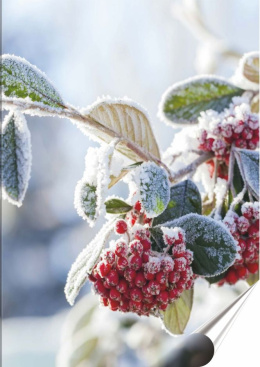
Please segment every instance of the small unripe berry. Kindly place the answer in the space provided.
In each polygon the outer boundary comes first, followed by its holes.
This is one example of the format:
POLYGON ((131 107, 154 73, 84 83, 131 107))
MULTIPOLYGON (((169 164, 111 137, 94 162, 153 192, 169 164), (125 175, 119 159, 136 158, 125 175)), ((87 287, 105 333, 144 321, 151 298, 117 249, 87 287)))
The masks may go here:
POLYGON ((118 234, 122 234, 126 233, 127 229, 127 223, 122 219, 118 220, 115 224, 115 232, 118 234))

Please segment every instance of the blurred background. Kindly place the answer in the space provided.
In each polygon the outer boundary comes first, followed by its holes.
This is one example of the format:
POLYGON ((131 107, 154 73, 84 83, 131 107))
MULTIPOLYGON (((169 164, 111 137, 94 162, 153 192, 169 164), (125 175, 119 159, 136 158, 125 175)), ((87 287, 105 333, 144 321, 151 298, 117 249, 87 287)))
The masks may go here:
MULTIPOLYGON (((176 131, 160 122, 157 117, 157 110, 161 95, 171 84, 196 74, 211 73, 231 77, 242 53, 258 50, 258 0, 245 1, 241 0, 166 0, 162 1, 154 0, 55 0, 3 0, 3 52, 23 57, 46 73, 66 101, 76 106, 84 107, 94 102, 98 96, 107 95, 114 97, 128 96, 143 105, 149 112, 153 128, 162 152, 168 147, 176 131)), ((150 318, 138 320, 132 316, 124 316, 97 307, 97 298, 90 293, 89 285, 85 286, 75 307, 71 308, 66 302, 63 290, 70 267, 79 252, 95 234, 101 223, 92 230, 77 214, 73 206, 74 189, 84 170, 84 157, 89 146, 96 146, 66 119, 27 117, 32 137, 33 167, 28 191, 22 208, 16 208, 3 201, 3 237, 2 246, 3 276, 2 284, 3 300, 3 367, 10 367, 78 367, 99 366, 103 367, 160 366, 160 360, 177 341, 162 330, 159 320, 150 318)), ((196 297, 187 333, 191 332, 228 303, 247 287, 242 281, 235 287, 225 287, 218 289, 201 280, 196 285, 196 297)), ((119 185, 112 192, 126 197, 126 187, 119 185)))

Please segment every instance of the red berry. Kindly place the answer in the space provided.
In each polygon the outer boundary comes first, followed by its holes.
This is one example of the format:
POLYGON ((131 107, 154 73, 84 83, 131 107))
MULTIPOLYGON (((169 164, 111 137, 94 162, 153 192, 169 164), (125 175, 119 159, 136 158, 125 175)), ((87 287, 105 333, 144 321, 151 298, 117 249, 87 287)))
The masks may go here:
POLYGON ((177 283, 180 279, 180 273, 176 271, 173 271, 169 273, 169 275, 168 279, 170 283, 177 283))
POLYGON ((130 242, 130 250, 132 254, 141 255, 142 255, 143 251, 143 246, 141 242, 137 240, 133 240, 135 241, 130 242))
POLYGON ((120 303, 119 310, 122 312, 128 312, 129 310, 129 301, 127 300, 122 301, 120 303))
POLYGON ((130 300, 129 303, 130 310, 133 312, 137 312, 141 311, 142 308, 142 304, 143 305, 141 301, 138 301, 130 300))
POLYGON ((113 311, 117 311, 120 305, 121 304, 117 301, 112 299, 109 299, 109 308, 113 311))
POLYGON ((109 250, 105 250, 103 254, 102 255, 103 258, 108 264, 113 265, 115 261, 115 253, 113 251, 109 250))
POLYGON ((149 262, 150 252, 149 251, 145 251, 144 253, 143 251, 142 258, 143 263, 145 263, 149 262))
POLYGON ((132 282, 135 278, 136 277, 136 273, 135 270, 134 270, 130 268, 126 268, 125 273, 124 271, 124 275, 125 279, 129 282, 132 282))
POLYGON ((118 257, 119 257, 123 256, 124 258, 127 254, 127 251, 128 247, 125 241, 119 240, 116 242, 115 253, 118 257))
POLYGON ((149 251, 151 248, 151 243, 148 239, 144 239, 142 240, 141 241, 141 242, 143 246, 143 251, 149 251))
POLYGON ((126 293, 128 289, 128 284, 126 280, 124 279, 120 279, 118 285, 117 283, 116 289, 121 293, 126 293))
POLYGON ((245 279, 247 278, 249 273, 247 268, 242 266, 243 267, 240 267, 236 269, 236 273, 239 279, 245 279))
POLYGON ((95 276, 93 274, 89 274, 88 279, 90 280, 88 281, 95 282, 97 280, 95 276))
POLYGON ((243 149, 247 148, 247 144, 245 140, 241 139, 237 139, 236 141, 235 139, 235 146, 239 148, 243 149))
POLYGON ((105 297, 107 294, 107 290, 103 284, 104 283, 100 280, 97 280, 94 284, 94 288, 96 291, 96 292, 105 297))
POLYGON ((242 234, 246 233, 248 229, 250 224, 248 219, 243 216, 242 216, 238 218, 237 224, 237 228, 241 234, 242 234))
POLYGON ((112 269, 107 276, 107 278, 106 279, 108 284, 112 286, 116 286, 117 285, 119 281, 119 277, 117 271, 112 269))
POLYGON ((258 239, 259 237, 259 228, 254 225, 251 225, 248 229, 248 233, 249 237, 251 237, 255 239, 258 239))
POLYGON ((155 281, 156 280, 152 280, 150 281, 149 281, 147 289, 151 296, 152 295, 158 295, 160 292, 160 286, 159 282, 155 281))
POLYGON ((238 280, 237 274, 236 274, 235 270, 231 269, 230 268, 226 276, 226 281, 231 284, 235 284, 238 280))
POLYGON ((183 257, 179 257, 181 258, 176 258, 174 261, 174 270, 177 271, 184 271, 186 267, 187 263, 187 260, 183 257))
POLYGON ((168 305, 166 302, 165 304, 163 303, 159 305, 159 309, 163 311, 165 311, 167 309, 168 305))
POLYGON ((136 286, 140 288, 141 288, 146 284, 146 280, 143 273, 142 272, 138 272, 136 275, 135 279, 134 281, 136 286))
POLYGON ((206 163, 208 167, 209 173, 211 178, 213 177, 215 169, 215 164, 214 160, 210 160, 206 162, 206 163))
POLYGON ((155 273, 151 273, 145 270, 144 275, 144 277, 148 280, 153 280, 155 277, 155 273))
POLYGON ((179 297, 180 293, 178 289, 174 288, 175 289, 169 290, 169 299, 171 302, 175 300, 179 297))
POLYGON ((105 306, 106 308, 109 304, 109 302, 108 298, 104 297, 100 297, 100 301, 101 305, 105 306))
POLYGON ((154 296, 145 296, 143 299, 143 303, 147 303, 150 304, 154 303, 155 300, 154 296))
POLYGON ((165 272, 161 271, 160 272, 156 274, 156 280, 160 283, 158 284, 165 285, 166 285, 168 276, 167 275, 165 272))
POLYGON ((241 135, 243 139, 249 140, 252 139, 253 135, 253 132, 252 131, 249 127, 245 127, 244 130, 243 130, 241 135))
POLYGON ((247 248, 247 244, 245 240, 241 238, 239 240, 239 244, 238 244, 241 250, 241 252, 244 252, 246 249, 247 248))
POLYGON ((259 264, 257 263, 250 263, 252 264, 248 264, 246 265, 248 270, 249 270, 250 273, 255 274, 259 269, 259 264))
POLYGON ((174 260, 169 256, 164 256, 161 261, 161 269, 166 272, 170 272, 173 271, 174 265, 174 260))
POLYGON ((142 301, 143 297, 143 293, 142 292, 139 288, 136 287, 130 290, 130 296, 131 300, 139 302, 142 301))
POLYGON ((128 265, 128 261, 127 258, 123 257, 119 257, 117 261, 117 266, 116 264, 117 269, 121 271, 125 270, 128 265))
POLYGON ((112 299, 118 301, 120 301, 121 297, 121 295, 119 291, 115 288, 112 288, 110 291, 110 295, 109 293, 110 299, 112 299))
POLYGON ((169 296, 168 292, 167 291, 164 291, 160 292, 160 293, 157 298, 157 301, 161 303, 165 303, 164 304, 168 302, 169 296))
POLYGON ((139 201, 137 201, 134 206, 134 210, 138 211, 136 212, 141 212, 142 206, 141 207, 141 202, 139 201))
POLYGON ((126 233, 127 229, 127 223, 123 220, 122 219, 118 220, 115 224, 115 232, 118 234, 122 234, 126 233))
POLYGON ((141 268, 142 264, 142 258, 138 255, 131 255, 129 258, 129 264, 130 268, 135 269, 133 270, 137 270, 141 268))
POLYGON ((97 266, 98 273, 99 273, 102 278, 103 278, 109 273, 111 269, 111 265, 109 263, 105 262, 100 262, 97 266))

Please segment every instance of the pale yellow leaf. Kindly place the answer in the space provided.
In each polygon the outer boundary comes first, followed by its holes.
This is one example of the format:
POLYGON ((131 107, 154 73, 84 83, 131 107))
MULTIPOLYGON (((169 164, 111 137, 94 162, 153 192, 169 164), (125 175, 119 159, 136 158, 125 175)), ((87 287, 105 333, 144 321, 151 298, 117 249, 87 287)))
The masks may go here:
POLYGON ((243 63, 243 69, 242 71, 245 78, 254 83, 258 84, 259 82, 259 53, 255 53, 251 54, 248 54, 248 57, 246 57, 243 63))
POLYGON ((168 306, 166 310, 161 312, 163 317, 163 323, 165 328, 172 334, 176 335, 183 334, 185 328, 189 320, 193 302, 193 289, 189 290, 185 290, 182 294, 178 300, 168 306))
POLYGON ((116 137, 124 139, 117 144, 116 149, 134 161, 140 161, 141 155, 140 151, 151 154, 160 160, 160 152, 148 118, 145 112, 138 105, 127 99, 120 99, 116 100, 110 99, 105 99, 95 103, 92 107, 88 109, 87 114, 89 116, 100 126, 95 133, 100 139, 108 143, 116 137), (138 150, 133 149, 133 144, 138 150), (107 128, 102 130, 102 126, 107 128))
POLYGON ((259 94, 258 94, 255 96, 254 97, 251 102, 251 111, 254 113, 259 113, 259 94))

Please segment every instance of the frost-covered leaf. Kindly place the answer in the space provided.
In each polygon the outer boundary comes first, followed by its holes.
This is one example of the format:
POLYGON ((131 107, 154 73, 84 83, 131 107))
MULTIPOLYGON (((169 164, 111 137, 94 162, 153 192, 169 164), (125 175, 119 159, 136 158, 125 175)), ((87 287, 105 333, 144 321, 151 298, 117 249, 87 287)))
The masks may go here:
POLYGON ((153 224, 155 226, 164 223, 190 213, 194 213, 201 214, 202 207, 201 198, 199 191, 196 185, 190 180, 185 180, 171 187, 170 192, 170 200, 166 209, 162 214, 155 218, 154 217, 153 224))
POLYGON ((122 200, 117 198, 112 198, 105 201, 106 211, 107 213, 114 214, 124 214, 130 211, 133 207, 122 200))
POLYGON ((53 107, 64 108, 64 103, 61 97, 44 73, 24 59, 22 58, 11 55, 2 55, 1 72, 1 84, 2 92, 6 97, 25 98, 29 98, 33 101, 43 103, 53 107))
POLYGON ((258 84, 259 84, 259 52, 253 52, 245 55, 244 56, 242 59, 242 70, 243 76, 251 82, 258 84))
MULTIPOLYGON (((193 252, 194 259, 192 265, 193 272, 198 275, 209 277, 217 275, 223 272, 234 263, 237 252, 236 244, 233 237, 221 222, 218 222, 210 218, 196 214, 188 214, 178 219, 164 224, 163 227, 181 227, 185 232, 186 244, 187 248, 193 252)), ((159 226, 151 229, 150 230, 153 237, 159 245, 163 244, 162 236, 162 232, 159 226)))
POLYGON ((87 280, 88 278, 88 274, 90 274, 97 261, 106 242, 110 234, 113 230, 114 222, 114 218, 103 226, 96 236, 78 256, 76 260, 73 264, 69 273, 68 276, 65 288, 65 292, 66 298, 70 305, 73 305, 76 298, 80 290, 87 280))
POLYGON ((172 123, 183 124, 197 123, 197 119, 202 111, 212 109, 219 112, 223 111, 231 102, 233 97, 241 95, 244 91, 230 83, 223 78, 210 76, 198 76, 184 81, 184 82, 174 84, 174 85, 165 91, 159 106, 159 116, 164 122, 172 124, 172 123))
POLYGON ((78 213, 83 219, 88 221, 89 225, 93 226, 98 216, 105 210, 104 205, 104 201, 110 180, 109 168, 110 166, 110 160, 114 150, 114 146, 112 142, 111 144, 97 148, 90 147, 85 158, 85 170, 82 179, 77 183, 75 191, 74 202, 75 207, 78 213))
POLYGON ((134 161, 140 161, 140 155, 135 152, 129 145, 129 143, 140 148, 158 158, 160 158, 160 152, 155 138, 146 112, 138 105, 129 99, 112 99, 109 98, 105 99, 99 100, 82 113, 89 116, 97 122, 97 129, 93 128, 92 133, 105 142, 110 142, 115 136, 124 139, 117 144, 116 149, 134 161), (110 130, 111 134, 109 134, 101 127, 104 126, 110 130))
POLYGON ((235 154, 238 165, 243 179, 245 183, 252 192, 258 199, 259 195, 259 151, 255 151, 244 149, 240 149, 236 148, 235 150, 235 154))
POLYGON ((152 218, 157 216, 161 214, 166 208, 169 202, 170 196, 170 186, 167 174, 163 168, 158 166, 152 162, 145 162, 139 167, 135 171, 134 180, 136 185, 137 191, 137 195, 141 202, 144 209, 146 213, 147 217, 152 218))
POLYGON ((210 277, 206 277, 205 279, 211 284, 213 284, 217 283, 226 276, 227 272, 227 271, 224 272, 216 276, 210 277))
POLYGON ((1 131, 1 179, 3 198, 6 199, 14 205, 21 206, 27 189, 31 170, 31 137, 24 116, 18 112, 10 112, 4 119, 1 131))
POLYGON ((163 318, 162 322, 167 331, 174 335, 179 335, 183 333, 187 324, 189 320, 193 302, 193 289, 189 290, 185 290, 181 295, 180 298, 173 303, 169 305, 165 311, 161 311, 163 318))

